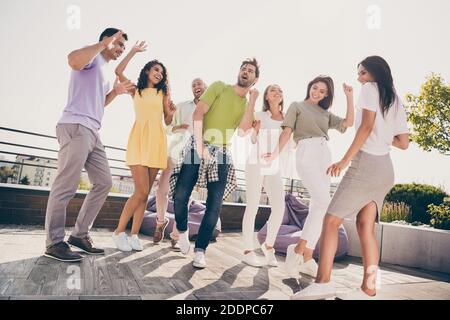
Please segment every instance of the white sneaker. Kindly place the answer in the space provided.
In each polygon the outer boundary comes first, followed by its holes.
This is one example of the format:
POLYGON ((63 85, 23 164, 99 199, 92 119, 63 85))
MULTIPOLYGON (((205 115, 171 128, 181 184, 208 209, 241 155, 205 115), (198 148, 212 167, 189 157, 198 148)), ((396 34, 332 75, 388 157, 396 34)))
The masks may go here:
POLYGON ((363 291, 359 287, 358 289, 350 290, 351 291, 341 292, 336 294, 336 298, 342 300, 377 300, 376 294, 375 296, 370 296, 363 291))
POLYGON ((136 251, 142 251, 143 249, 143 248, 141 244, 137 234, 133 234, 129 239, 129 243, 132 249, 136 251))
POLYGON ((272 267, 276 267, 278 266, 278 262, 275 255, 275 249, 273 248, 269 250, 266 248, 266 244, 264 242, 261 246, 261 250, 263 251, 266 261, 267 265, 272 267))
POLYGON ((291 296, 291 300, 317 300, 331 298, 336 296, 336 290, 334 286, 331 282, 326 283, 313 283, 304 289, 291 296))
POLYGON ((125 232, 119 233, 117 236, 113 231, 112 239, 114 243, 118 250, 126 252, 132 251, 132 248, 129 243, 125 232))
POLYGON ((306 262, 302 263, 299 268, 299 272, 310 276, 315 278, 317 276, 318 266, 314 259, 311 259, 306 262))
POLYGON ((242 263, 243 262, 254 267, 261 267, 264 265, 258 258, 254 251, 252 251, 248 253, 243 255, 242 263))
POLYGON ((203 251, 198 251, 196 252, 195 253, 193 262, 193 266, 197 268, 204 268, 206 267, 205 254, 203 251))
POLYGON ((190 248, 189 234, 189 230, 186 231, 182 233, 179 233, 179 237, 178 242, 180 248, 180 252, 185 255, 189 252, 190 248))
POLYGON ((292 278, 298 278, 299 276, 299 268, 300 266, 303 262, 303 256, 296 253, 295 250, 296 244, 292 244, 287 247, 287 250, 285 262, 285 269, 288 275, 292 278))

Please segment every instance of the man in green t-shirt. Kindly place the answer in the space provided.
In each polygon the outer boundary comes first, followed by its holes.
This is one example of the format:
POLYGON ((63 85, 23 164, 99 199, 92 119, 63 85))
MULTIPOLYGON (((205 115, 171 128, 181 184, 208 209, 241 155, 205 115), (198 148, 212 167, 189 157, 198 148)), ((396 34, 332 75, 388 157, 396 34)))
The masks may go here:
POLYGON ((189 198, 195 185, 207 188, 206 210, 200 226, 195 246, 194 267, 205 268, 206 264, 204 255, 217 223, 224 198, 236 187, 236 179, 235 172, 228 146, 233 135, 238 127, 240 136, 245 134, 252 128, 255 103, 259 93, 256 89, 251 89, 258 79, 259 75, 259 67, 256 59, 242 61, 237 83, 232 86, 219 81, 212 83, 201 97, 193 114, 193 125, 194 133, 183 154, 183 160, 174 170, 170 181, 174 204, 174 209, 177 229, 180 233, 179 240, 180 251, 184 254, 188 253, 190 249, 188 223, 188 204, 189 198), (248 105, 246 97, 249 93, 248 105))

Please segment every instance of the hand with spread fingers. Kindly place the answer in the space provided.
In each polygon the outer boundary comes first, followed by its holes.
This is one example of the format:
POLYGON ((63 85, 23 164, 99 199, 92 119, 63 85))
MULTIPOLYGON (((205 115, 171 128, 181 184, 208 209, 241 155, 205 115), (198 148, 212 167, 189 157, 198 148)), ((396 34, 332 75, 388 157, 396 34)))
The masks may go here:
POLYGON ((131 93, 135 87, 135 85, 129 80, 127 80, 123 82, 119 82, 119 78, 117 76, 113 86, 113 88, 114 92, 118 95, 125 94, 131 94, 131 93))
POLYGON ((141 41, 139 44, 137 40, 134 46, 133 46, 131 50, 135 53, 142 52, 146 51, 147 47, 147 45, 145 41, 141 41))
POLYGON ((350 163, 350 161, 342 160, 340 161, 335 163, 330 166, 327 170, 327 174, 329 174, 333 177, 337 177, 340 176, 341 172, 347 168, 350 163))
POLYGON ((122 31, 118 31, 113 35, 109 37, 105 36, 101 41, 101 43, 104 47, 108 49, 112 49, 114 41, 117 39, 119 39, 123 34, 123 32, 122 31))

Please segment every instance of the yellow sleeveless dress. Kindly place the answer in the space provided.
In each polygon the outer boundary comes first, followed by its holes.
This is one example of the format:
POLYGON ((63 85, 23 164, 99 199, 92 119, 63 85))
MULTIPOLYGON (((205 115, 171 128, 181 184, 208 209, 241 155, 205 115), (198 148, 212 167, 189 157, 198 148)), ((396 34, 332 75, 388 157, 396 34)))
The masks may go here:
POLYGON ((152 168, 156 168, 165 169, 167 165, 167 143, 165 131, 163 125, 163 95, 162 91, 157 92, 156 88, 147 88, 141 91, 142 97, 137 90, 133 99, 136 119, 129 136, 128 141, 126 155, 126 166, 140 165, 152 168))

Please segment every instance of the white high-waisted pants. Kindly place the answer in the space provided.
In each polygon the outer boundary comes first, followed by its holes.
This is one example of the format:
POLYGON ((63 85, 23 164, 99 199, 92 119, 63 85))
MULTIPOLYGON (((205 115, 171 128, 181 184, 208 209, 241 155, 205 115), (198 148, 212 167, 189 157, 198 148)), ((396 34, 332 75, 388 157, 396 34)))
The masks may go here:
POLYGON ((254 234, 255 220, 259 205, 261 194, 261 188, 264 184, 264 188, 268 196, 271 206, 271 213, 268 221, 267 236, 265 242, 268 246, 273 246, 284 215, 285 207, 285 194, 281 176, 280 173, 272 175, 261 175, 260 164, 251 164, 247 163, 245 168, 246 172, 246 193, 247 203, 245 212, 243 218, 243 224, 242 228, 244 244, 244 250, 254 250, 254 234))
POLYGON ((306 248, 314 250, 321 234, 323 220, 331 200, 330 193, 330 176, 326 174, 326 170, 331 164, 331 154, 327 144, 326 138, 318 137, 305 139, 301 140, 300 139, 296 155, 296 168, 299 175, 304 186, 308 191, 310 197, 309 212, 303 229, 301 235, 301 239, 307 241, 306 248))

